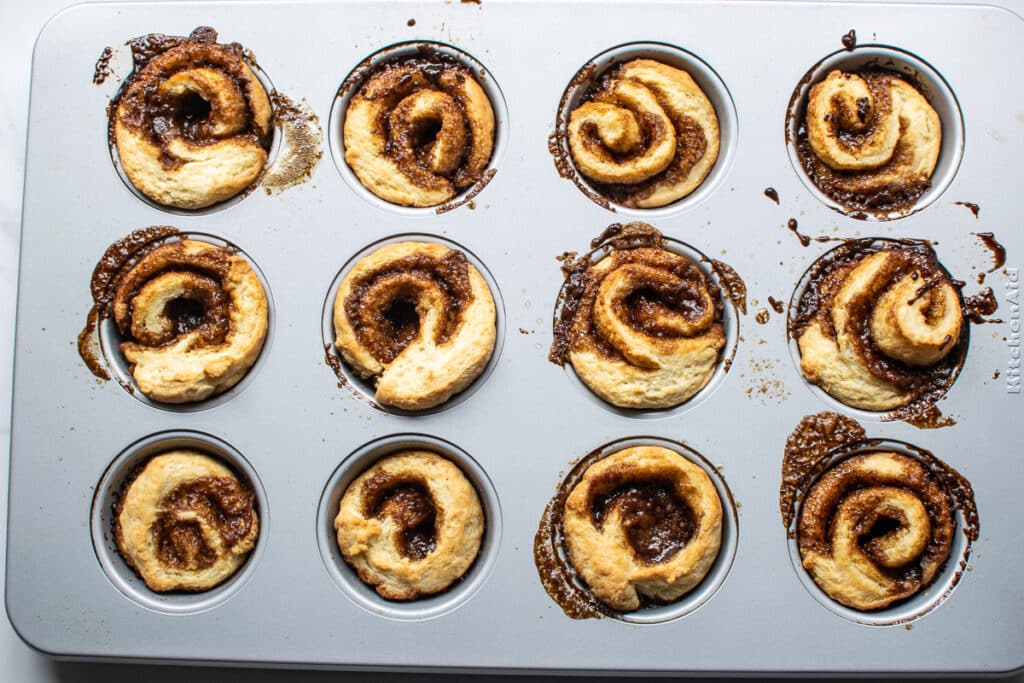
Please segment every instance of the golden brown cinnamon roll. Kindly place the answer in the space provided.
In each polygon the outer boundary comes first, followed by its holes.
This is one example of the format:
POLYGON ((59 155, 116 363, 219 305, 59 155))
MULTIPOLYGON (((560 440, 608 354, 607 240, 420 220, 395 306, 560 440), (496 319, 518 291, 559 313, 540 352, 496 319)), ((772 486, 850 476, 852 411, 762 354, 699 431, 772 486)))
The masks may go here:
POLYGON ((374 587, 380 596, 394 600, 409 600, 443 591, 462 577, 475 561, 485 528, 485 520, 477 492, 457 466, 434 452, 410 450, 381 459, 351 483, 342 498, 334 524, 339 550, 364 582, 374 587))
POLYGON ((891 410, 946 389, 963 358, 966 327, 960 294, 926 242, 852 241, 831 253, 813 268, 808 286, 802 294, 792 328, 800 350, 803 376, 849 406, 870 410, 891 410))
POLYGON ((661 602, 675 601, 698 585, 709 571, 718 554, 721 540, 722 506, 716 489, 705 471, 674 451, 658 446, 641 446, 620 450, 590 466, 566 500, 563 521, 565 540, 575 569, 597 599, 617 611, 631 611, 640 608, 641 596, 661 602))
POLYGON ((851 418, 828 412, 804 417, 786 441, 779 498, 783 524, 796 543, 803 566, 818 586, 833 600, 858 610, 877 610, 917 594, 934 582, 950 559, 955 532, 960 529, 968 544, 959 560, 963 569, 971 542, 978 538, 979 522, 972 487, 964 477, 926 450, 910 447, 913 456, 886 450, 884 443, 868 440, 862 427, 851 418))
POLYGON ((716 368, 726 339, 723 324, 724 305, 720 289, 693 260, 660 247, 661 235, 648 225, 636 223, 621 228, 627 233, 632 230, 652 238, 633 248, 617 248, 594 264, 586 255, 569 268, 550 358, 559 365, 568 360, 581 380, 604 400, 616 406, 630 408, 664 408, 684 403, 706 385, 716 368))
POLYGON ((449 201, 459 192, 483 180, 494 146, 495 120, 491 102, 469 68, 439 53, 393 61, 376 68, 353 95, 346 111, 343 129, 346 162, 364 186, 380 198, 402 206, 429 207, 449 201))
POLYGON ((568 125, 568 144, 576 168, 609 199, 628 207, 651 208, 667 205, 693 192, 709 174, 718 157, 720 139, 717 115, 711 102, 687 72, 650 59, 636 59, 608 71, 584 97, 584 102, 570 113, 568 125))
POLYGON ((461 252, 436 243, 403 242, 386 245, 358 261, 343 279, 334 300, 335 345, 345 362, 362 378, 376 378, 376 399, 383 404, 409 410, 420 410, 439 405, 467 387, 483 371, 492 354, 496 337, 494 300, 485 279, 461 252))
POLYGON ((851 457, 829 468, 813 485, 804 497, 798 521, 797 540, 803 564, 819 587, 839 603, 860 610, 879 609, 916 594, 931 583, 949 559, 956 526, 950 499, 941 482, 914 458, 891 452, 875 452, 851 457))
POLYGON ((109 378, 89 349, 98 319, 113 317, 123 339, 120 347, 140 391, 152 400, 167 403, 196 402, 230 389, 243 378, 260 354, 268 327, 268 303, 261 281, 247 260, 232 249, 190 239, 174 241, 179 231, 166 225, 139 230, 109 246, 96 267, 92 281, 94 304, 86 327, 79 338, 79 351, 96 376, 109 378))
POLYGON ((884 71, 843 72, 836 70, 810 89, 804 125, 798 131, 798 153, 804 168, 815 185, 828 196, 850 209, 887 212, 909 208, 930 186, 930 178, 936 167, 942 140, 941 122, 938 115, 921 93, 897 75, 884 71))
POLYGON ((150 589, 160 592, 176 590, 203 591, 214 587, 231 577, 246 561, 256 542, 259 532, 259 523, 251 490, 237 478, 231 470, 214 458, 189 450, 176 450, 159 455, 149 460, 123 488, 115 508, 114 534, 119 552, 128 564, 137 571, 150 589))
POLYGON ((159 204, 188 209, 202 208, 233 197, 250 186, 260 175, 267 160, 271 137, 271 106, 265 91, 246 62, 242 48, 238 44, 222 45, 216 43, 216 30, 201 26, 187 38, 145 37, 146 52, 136 50, 136 68, 119 95, 112 117, 111 132, 124 171, 138 190, 159 204))

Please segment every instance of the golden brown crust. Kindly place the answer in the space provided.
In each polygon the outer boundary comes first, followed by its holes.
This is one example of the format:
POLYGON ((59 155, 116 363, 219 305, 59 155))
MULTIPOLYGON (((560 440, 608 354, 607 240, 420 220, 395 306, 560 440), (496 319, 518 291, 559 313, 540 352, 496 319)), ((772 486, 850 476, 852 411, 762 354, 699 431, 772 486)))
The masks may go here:
POLYGON ((485 528, 485 519, 476 490, 455 464, 432 452, 411 450, 401 452, 381 459, 352 482, 342 498, 334 524, 339 550, 364 582, 374 587, 381 596, 393 600, 409 600, 443 591, 464 575, 476 560, 485 528))
POLYGON ((840 604, 860 610, 876 610, 916 594, 931 583, 949 558, 955 526, 948 494, 920 463, 910 457, 890 452, 876 452, 852 457, 828 469, 811 487, 802 504, 798 525, 798 544, 803 564, 819 587, 840 604))
POLYGON ((818 289, 818 308, 797 337, 801 358, 801 370, 804 376, 847 405, 868 410, 889 410, 908 404, 924 394, 939 377, 938 370, 956 359, 950 354, 960 343, 964 316, 959 294, 934 258, 934 253, 921 244, 905 247, 896 244, 878 251, 865 251, 837 264, 815 285, 818 289))
POLYGON ((851 208, 866 210, 898 210, 910 205, 930 186, 930 179, 936 167, 942 140, 941 120, 929 103, 914 87, 892 73, 879 71, 848 73, 835 70, 809 90, 806 114, 806 138, 810 150, 800 156, 805 167, 820 190, 851 208))
POLYGON ((708 176, 718 157, 720 137, 717 115, 711 102, 687 72, 650 59, 635 59, 617 68, 602 78, 600 84, 570 116, 568 126, 568 142, 573 161, 581 174, 598 185, 600 191, 623 205, 642 208, 654 208, 669 204, 692 193, 708 176))
POLYGON ((123 169, 135 188, 159 204, 188 209, 203 208, 232 197, 249 187, 258 178, 266 163, 270 137, 271 105, 263 87, 245 62, 240 46, 215 44, 216 32, 197 32, 192 37, 174 41, 175 45, 150 58, 131 77, 113 112, 112 134, 123 169))
POLYGON ((588 469, 566 500, 563 523, 566 542, 574 567, 596 598, 616 610, 631 611, 640 608, 642 596, 662 602, 675 601, 698 585, 706 575, 717 557, 721 542, 722 506, 717 491, 706 472, 677 453, 662 447, 642 446, 623 449, 597 462, 588 469))
POLYGON ((346 363, 363 378, 376 377, 376 399, 383 404, 409 410, 420 410, 439 405, 467 387, 483 371, 492 354, 496 337, 494 301, 487 283, 462 252, 435 243, 403 242, 384 246, 358 261, 343 279, 334 300, 335 345, 346 363))
POLYGON ((574 311, 568 337, 568 357, 581 380, 604 400, 616 406, 631 408, 666 408, 684 403, 708 383, 717 366, 725 340, 722 318, 724 306, 719 288, 688 258, 658 247, 639 247, 614 251, 586 270, 582 277, 582 292, 574 311))
POLYGON ((491 102, 469 69, 439 56, 436 60, 422 58, 402 60, 379 67, 351 98, 346 111, 343 134, 346 162, 364 186, 385 201, 405 206, 420 207, 437 206, 454 198, 457 193, 482 179, 493 152, 495 123, 491 102))
POLYGON ((256 542, 259 532, 259 521, 255 511, 253 494, 225 465, 213 458, 194 451, 176 450, 153 457, 122 490, 115 512, 114 533, 119 552, 128 564, 137 571, 150 589, 160 592, 176 590, 203 591, 215 587, 232 576, 246 561, 256 542))
POLYGON ((183 240, 158 247, 145 255, 121 277, 112 304, 113 316, 126 340, 120 346, 140 390, 152 400, 168 403, 195 402, 226 391, 242 379, 259 356, 268 329, 268 304, 261 282, 246 259, 221 247, 192 240, 183 240))

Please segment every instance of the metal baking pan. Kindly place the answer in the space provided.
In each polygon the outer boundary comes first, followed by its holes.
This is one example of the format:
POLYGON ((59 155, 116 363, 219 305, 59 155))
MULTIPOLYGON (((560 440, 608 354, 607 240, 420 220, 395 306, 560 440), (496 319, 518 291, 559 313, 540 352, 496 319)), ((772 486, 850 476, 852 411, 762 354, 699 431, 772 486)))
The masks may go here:
POLYGON ((1007 672, 1023 666, 1024 597, 1018 577, 1024 539, 1016 505, 1024 472, 1015 462, 1020 418, 1018 264, 1024 238, 1016 228, 1020 158, 1024 152, 1024 94, 1013 86, 1024 54, 1024 20, 995 6, 745 2, 587 3, 508 3, 183 3, 84 4, 61 13, 42 30, 34 56, 21 252, 12 432, 7 607, 11 621, 27 644, 59 657, 315 666, 627 673, 1007 672), (960 471, 973 485, 982 523, 965 574, 940 606, 904 625, 878 626, 854 622, 826 608, 809 592, 793 562, 778 508, 780 466, 786 437, 804 415, 837 408, 801 379, 786 333, 786 316, 768 307, 768 296, 787 303, 806 268, 833 245, 801 242, 786 227, 792 217, 808 236, 932 239, 942 263, 974 292, 976 275, 991 268, 991 256, 974 233, 992 231, 1010 254, 1006 266, 986 277, 1000 301, 1000 323, 972 326, 965 366, 940 408, 956 425, 928 430, 858 414, 869 436, 924 447, 960 471), (544 506, 574 462, 609 442, 640 437, 682 442, 717 468, 735 503, 735 554, 714 594, 681 617, 634 623, 612 618, 575 621, 567 618, 542 589, 533 560, 533 537, 544 506), (124 187, 107 147, 105 106, 127 72, 124 41, 148 33, 184 34, 203 24, 252 50, 272 86, 309 104, 324 127, 325 155, 308 182, 278 194, 255 193, 218 210, 175 214, 146 203, 124 187), (562 277, 555 256, 585 247, 609 223, 636 218, 652 223, 670 238, 732 266, 748 285, 747 313, 731 312, 737 346, 731 365, 699 399, 665 413, 628 414, 609 409, 546 356, 562 277), (166 223, 235 243, 260 268, 272 298, 270 339, 248 380, 224 399, 184 411, 154 406, 88 373, 73 344, 89 310, 89 275, 106 246, 132 229, 166 223), (358 385, 342 387, 324 360, 324 311, 341 268, 368 245, 406 233, 428 234, 458 244, 486 267, 497 295, 500 339, 493 365, 463 399, 424 415, 395 414, 372 406, 358 385), (787 151, 785 128, 789 96, 810 67, 839 50, 850 28, 864 44, 891 46, 920 57, 947 83, 963 118, 962 156, 928 206, 898 221, 859 220, 831 210, 804 184, 787 151), (658 211, 608 211, 558 175, 547 146, 562 93, 578 69, 609 49, 635 42, 665 44, 699 60, 722 85, 723 148, 711 183, 692 199, 658 211), (350 71, 383 47, 410 40, 436 40, 463 50, 484 66, 486 85, 500 96, 495 177, 470 204, 445 212, 400 210, 371 200, 338 172, 336 93, 350 71), (491 525, 473 574, 455 589, 423 603, 392 605, 359 588, 330 547, 330 506, 358 463, 409 441, 448 450, 480 488, 491 525), (259 498, 263 534, 246 568, 224 587, 199 596, 150 595, 110 551, 100 515, 115 474, 152 450, 154 443, 203 443, 252 479, 259 498), (90 81, 95 61, 106 46, 116 47, 113 76, 100 87, 90 81), (956 201, 977 204, 977 216, 956 201))

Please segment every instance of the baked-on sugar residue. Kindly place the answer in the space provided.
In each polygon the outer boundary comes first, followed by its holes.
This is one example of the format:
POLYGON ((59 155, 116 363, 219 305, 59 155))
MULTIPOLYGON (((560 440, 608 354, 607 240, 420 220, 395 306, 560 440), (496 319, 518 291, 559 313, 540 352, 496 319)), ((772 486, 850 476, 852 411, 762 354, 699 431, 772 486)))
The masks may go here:
POLYGON ((110 47, 105 47, 95 65, 92 81, 95 85, 102 85, 112 73, 110 62, 113 56, 113 49, 110 47))
POLYGON ((317 116, 305 101, 296 102, 281 92, 275 91, 270 94, 273 107, 273 121, 283 136, 278 156, 264 176, 262 185, 268 195, 278 193, 308 180, 322 157, 322 133, 317 116))
MULTIPOLYGON (((79 354, 93 375, 103 380, 111 379, 103 361, 97 333, 97 326, 105 319, 113 315, 112 304, 122 277, 144 256, 180 233, 172 226, 154 226, 137 230, 110 245, 105 251, 95 268, 90 282, 93 304, 88 314, 86 324, 76 340, 79 354)), ((128 391, 133 391, 132 386, 126 385, 128 391)))

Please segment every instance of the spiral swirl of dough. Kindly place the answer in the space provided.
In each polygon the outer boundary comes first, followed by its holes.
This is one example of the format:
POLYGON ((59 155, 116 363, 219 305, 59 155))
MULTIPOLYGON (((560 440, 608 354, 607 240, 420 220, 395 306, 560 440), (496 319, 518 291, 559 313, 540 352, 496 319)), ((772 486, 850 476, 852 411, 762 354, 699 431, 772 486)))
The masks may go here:
POLYGON ((494 301, 486 281, 462 252, 435 243, 402 242, 386 245, 358 261, 343 279, 334 301, 335 345, 345 362, 362 378, 376 378, 376 399, 383 404, 409 410, 421 410, 441 404, 465 388, 483 371, 493 352, 496 335, 494 301))
POLYGON ((125 341, 120 346, 140 390, 151 399, 167 403, 194 402, 224 392, 241 380, 259 356, 268 329, 268 304, 261 282, 247 261, 225 248, 193 240, 184 240, 157 247, 142 257, 119 278, 111 304, 114 319, 125 341))
POLYGON ((485 527, 485 519, 476 490, 456 465, 433 452, 410 450, 389 456, 376 463, 352 482, 343 495, 334 524, 339 548, 347 562, 354 567, 363 581, 374 587, 381 596, 393 600, 409 600, 443 591, 465 574, 476 559, 485 527))
POLYGON ((442 204, 483 178, 493 150, 495 127, 493 108, 487 96, 468 68, 447 60, 410 59, 387 64, 374 71, 349 101, 343 128, 346 162, 367 189, 388 202, 410 207, 428 207, 442 204))
POLYGON ((641 595, 662 602, 675 601, 698 585, 706 575, 717 557, 721 542, 722 512, 721 500, 708 475, 701 468, 665 447, 641 446, 620 450, 592 465, 566 499, 563 521, 565 538, 573 566, 595 596, 602 602, 618 611, 633 611, 640 607, 641 595))
POLYGON ((223 464, 214 458, 193 451, 176 450, 153 457, 123 489, 115 509, 114 534, 119 551, 129 565, 137 571, 150 589, 160 592, 176 590, 201 591, 210 589, 231 577, 246 561, 257 540, 259 525, 252 492, 223 464))
POLYGON ((821 190, 852 208, 887 209, 913 203, 930 185, 930 178, 936 167, 942 140, 942 128, 939 116, 920 92, 900 78, 889 72, 846 73, 833 70, 826 79, 811 88, 806 108, 806 135, 812 155, 801 154, 804 165, 821 190))
POLYGON ((599 396, 615 406, 630 408, 665 408, 685 402, 707 384, 717 365, 726 340, 722 322, 724 306, 719 288, 693 261, 657 246, 614 250, 571 281, 569 297, 563 306, 563 322, 568 323, 568 358, 579 378, 599 396))
POLYGON ((239 194, 257 180, 267 162, 271 133, 271 106, 265 90, 246 63, 240 46, 215 44, 216 34, 212 29, 197 29, 192 35, 149 59, 130 78, 114 110, 112 130, 121 164, 130 181, 145 195, 161 205, 190 209, 206 207, 239 194))
POLYGON ((602 78, 595 90, 587 95, 584 103, 572 111, 568 125, 568 142, 573 161, 581 174, 595 183, 603 194, 625 206, 647 208, 664 206, 690 194, 704 181, 717 160, 720 141, 717 115, 709 99, 687 72, 650 59, 636 59, 616 68, 602 78))
POLYGON ((835 259, 833 266, 810 290, 809 300, 818 304, 810 323, 798 334, 803 376, 849 406, 870 410, 890 410, 910 403, 948 374, 946 366, 958 359, 952 352, 960 343, 964 316, 960 296, 929 247, 919 244, 906 246, 894 245, 873 252, 847 247, 848 255, 835 259))
POLYGON ((862 611, 879 609, 916 594, 932 582, 950 556, 955 526, 949 495, 916 459, 891 452, 874 452, 849 458, 827 469, 810 489, 803 501, 798 522, 797 541, 803 564, 817 585, 839 603, 862 611))

